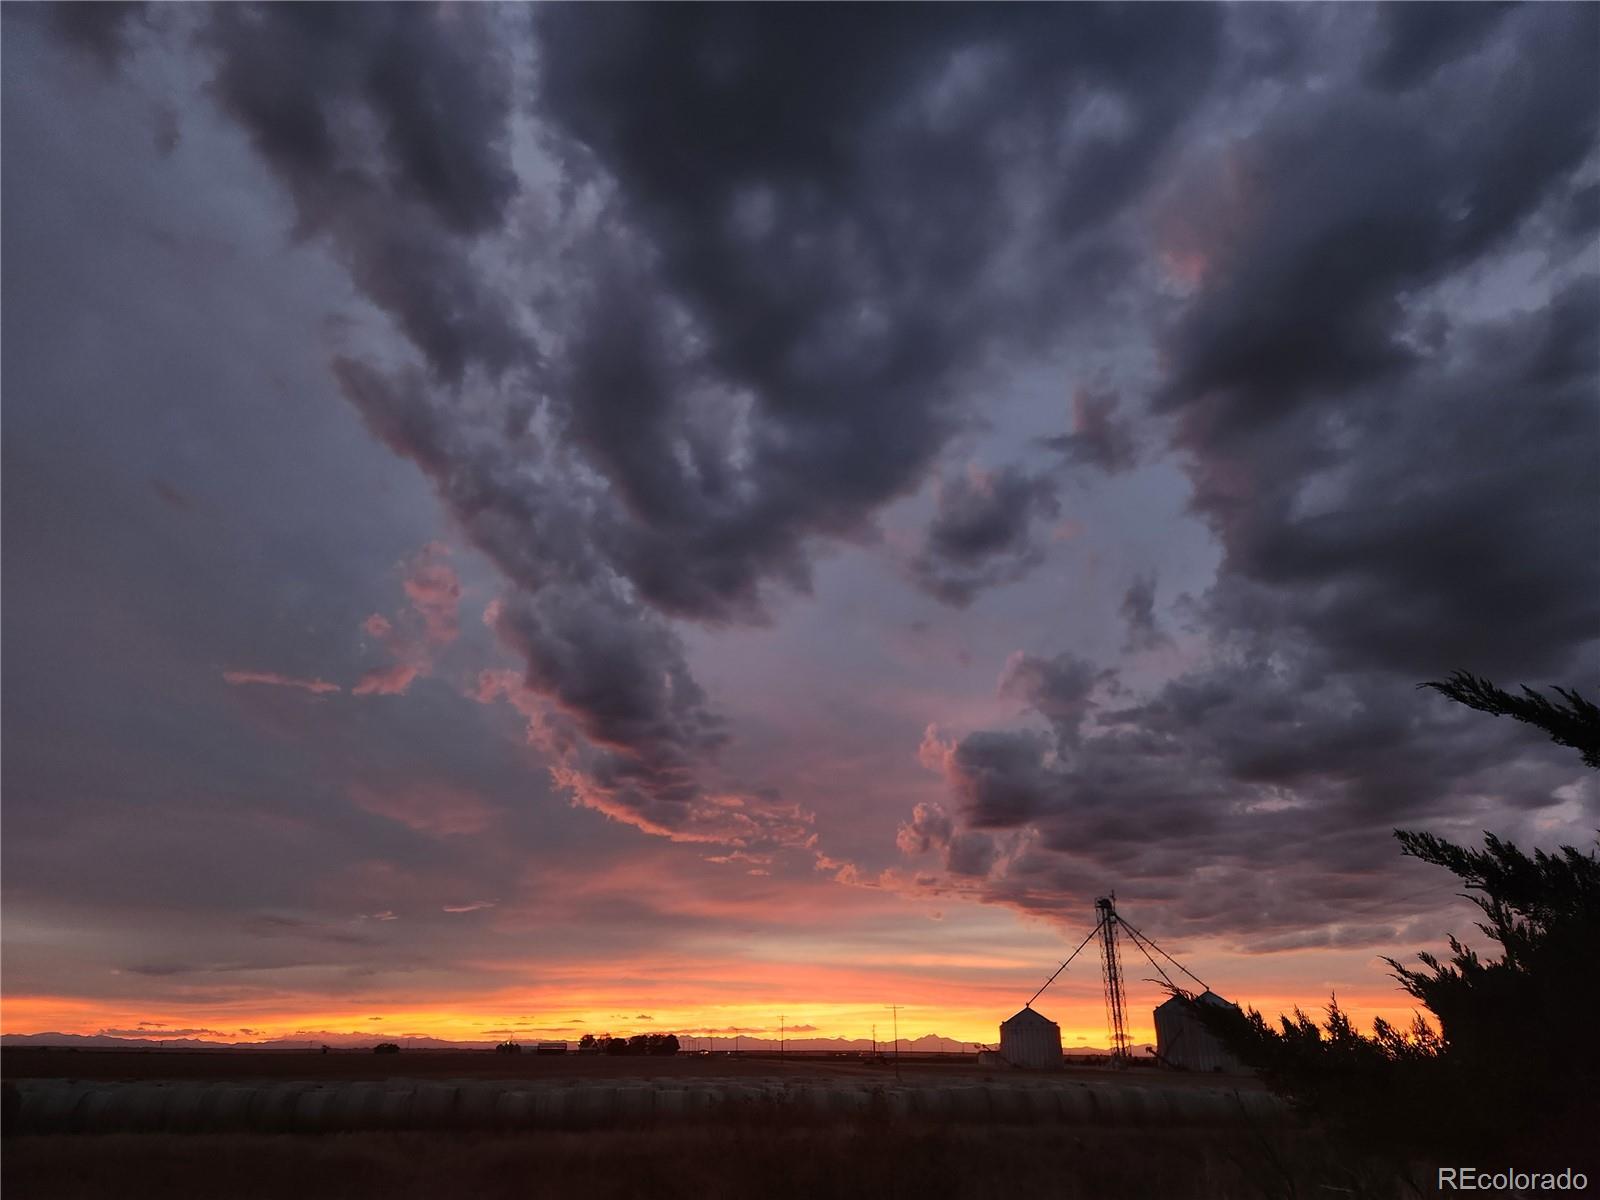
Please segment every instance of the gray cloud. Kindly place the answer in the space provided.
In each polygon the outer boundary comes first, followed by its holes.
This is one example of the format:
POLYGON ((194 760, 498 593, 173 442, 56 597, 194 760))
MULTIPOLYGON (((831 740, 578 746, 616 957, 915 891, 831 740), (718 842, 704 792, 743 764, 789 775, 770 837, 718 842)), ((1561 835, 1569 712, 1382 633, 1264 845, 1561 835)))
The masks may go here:
MULTIPOLYGON (((1033 722, 929 740, 949 799, 916 807, 901 836, 975 896, 1053 915, 1112 885, 1174 928, 1230 932, 1255 949, 1358 944, 1385 929, 1390 824, 1538 828, 1567 774, 1526 734, 1417 696, 1410 684, 1459 666, 1535 683, 1592 662, 1597 579, 1592 396, 1596 380, 1594 10, 1584 7, 1325 9, 1091 7, 851 9, 824 25, 802 10, 553 6, 539 10, 376 6, 200 10, 194 17, 215 111, 184 107, 165 198, 122 158, 134 89, 47 115, 29 90, 51 70, 7 11, 7 393, 22 397, 6 447, 8 631, 17 647, 6 766, 8 904, 52 927, 51 881, 81 874, 73 903, 99 904, 121 954, 143 913, 209 894, 218 912, 291 911, 317 878, 317 912, 372 913, 359 936, 321 918, 249 938, 321 968, 414 969, 383 935, 418 926, 469 896, 507 896, 493 917, 514 920, 525 846, 580 842, 549 802, 496 839, 438 838, 349 802, 359 774, 485 776, 496 795, 548 798, 477 708, 457 713, 445 672, 398 703, 318 699, 278 686, 225 686, 223 671, 250 671, 254 683, 357 679, 351 636, 379 603, 363 584, 434 534, 426 495, 362 457, 364 432, 414 465, 506 591, 492 625, 521 668, 480 691, 513 704, 567 793, 627 824, 669 837, 764 847, 808 845, 813 822, 798 806, 719 777, 741 714, 720 713, 690 667, 723 627, 774 622, 831 543, 870 544, 879 512, 924 487, 959 435, 1002 462, 1058 419, 1017 419, 1001 379, 1040 360, 1100 385, 1075 397, 1071 430, 1047 441, 1113 519, 1073 565, 1070 599, 1009 588, 994 604, 1019 620, 1001 690, 1033 722), (1065 614, 1081 589, 1110 615, 1133 564, 1160 563, 1162 585, 1202 591, 1164 558, 1181 534, 1137 528, 1146 475, 1181 472, 1223 563, 1193 611, 1175 679, 1110 667, 1116 643, 1065 614), (350 299, 321 250, 400 336, 350 334, 332 365, 346 431, 301 356, 319 340, 300 310, 350 299), (214 187, 217 232, 165 229, 170 199, 214 187), (293 222, 295 254, 261 253, 249 230, 293 222)), ((1031 569, 1053 485, 1019 464, 945 490, 917 562, 923 587, 957 604, 1031 569)), ((74 87, 154 52, 159 21, 60 5, 57 32, 89 62, 74 87)), ((1128 649, 1158 644, 1153 575, 1120 595, 1128 649)), ((665 921, 645 904, 609 900, 586 919, 665 921)), ((895 820, 852 799, 837 823, 887 832, 895 820)), ((428 590, 440 641, 455 640, 449 585, 428 590)), ((191 955, 141 943, 135 961, 161 971, 191 955)), ((231 964, 237 921, 193 960, 231 964)), ((987 611, 945 614, 976 647, 987 611)), ((918 729, 939 696, 917 676, 918 729)))
POLYGON ((1142 575, 1135 578, 1123 595, 1119 608, 1126 630, 1125 652, 1135 653, 1171 644, 1171 638, 1160 626, 1155 614, 1155 579, 1153 575, 1142 575))
MULTIPOLYGON (((1012 688, 1071 740, 998 729, 947 740, 931 759, 950 784, 955 829, 1025 831, 1036 841, 978 894, 1034 911, 1074 912, 1104 885, 1158 906, 1163 923, 1231 930, 1253 949, 1369 944, 1394 930, 1370 919, 1399 891, 1388 834, 1395 825, 1436 827, 1467 838, 1496 811, 1502 827, 1527 833, 1572 772, 1536 738, 1416 697, 1412 684, 1464 665, 1519 683, 1591 668, 1600 621, 1600 562, 1572 548, 1600 543, 1593 480, 1600 288, 1565 215, 1595 149, 1597 110, 1582 97, 1597 65, 1594 11, 1562 6, 1467 17, 1385 15, 1389 40, 1371 67, 1375 82, 1405 92, 1380 104, 1357 88, 1281 105, 1231 148, 1227 203, 1193 205, 1207 256, 1160 346, 1166 375, 1156 397, 1194 487, 1192 507, 1215 531, 1224 555, 1217 581, 1196 611, 1212 653, 1141 701, 1108 710, 1082 707, 1082 686, 1050 686, 1040 660, 1023 657, 1012 688), (1539 287, 1494 304, 1495 271, 1521 253, 1550 264, 1539 287), (1204 889, 1173 892, 1171 883, 1204 877, 1204 889)), ((1132 650, 1154 639, 1152 582, 1139 579, 1122 600, 1132 650)))
POLYGON ((1065 652, 1048 659, 1022 654, 1015 654, 1007 664, 999 685, 1000 695, 1021 700, 1049 721, 1060 747, 1075 745, 1080 739, 1082 727, 1094 707, 1089 695, 1096 685, 1109 677, 1108 673, 1100 672, 1086 660, 1065 652))
POLYGON ((1055 482, 1046 475, 1031 476, 1013 465, 991 473, 974 470, 943 483, 938 492, 937 511, 926 532, 924 544, 911 563, 912 575, 918 586, 946 604, 966 607, 983 588, 1020 580, 1044 558, 1035 530, 1035 523, 1060 515, 1055 482))
POLYGON ((1487 35, 1516 5, 1498 2, 1464 3, 1447 1, 1439 4, 1382 6, 1377 12, 1379 42, 1367 65, 1368 78, 1381 87, 1392 90, 1408 90, 1425 82, 1436 71, 1454 59, 1479 48, 1487 35))
POLYGON ((150 9, 147 4, 133 0, 108 0, 95 4, 74 4, 64 3, 41 6, 52 27, 60 36, 96 61, 107 74, 115 70, 126 54, 129 28, 137 19, 147 19, 150 9))
POLYGON ((1138 450, 1130 421, 1119 412, 1119 397, 1113 392, 1079 389, 1072 398, 1072 432, 1044 439, 1044 444, 1063 453, 1069 462, 1094 466, 1109 474, 1127 470, 1136 464, 1138 450))
POLYGON ((471 239, 500 225, 515 188, 506 142, 511 102, 509 64, 488 10, 464 10, 444 21, 392 4, 284 8, 231 5, 212 8, 203 36, 217 57, 214 93, 224 110, 237 120, 295 202, 300 236, 326 235, 363 293, 393 318, 443 380, 459 380, 470 364, 501 372, 527 353, 504 302, 470 262, 471 239))
MULTIPOLYGON (((535 235, 562 248, 527 317, 471 260, 475 242, 515 245, 507 139, 512 69, 494 44, 516 17, 482 9, 447 20, 422 10, 377 5, 358 11, 219 10, 204 35, 217 58, 216 94, 293 197, 303 236, 326 236, 365 295, 392 317, 431 368, 428 380, 346 356, 335 365, 343 390, 378 437, 423 468, 463 528, 517 588, 497 625, 529 661, 525 685, 553 704, 596 749, 587 766, 610 808, 662 830, 695 806, 716 743, 712 718, 661 615, 715 622, 766 620, 772 590, 808 587, 813 539, 863 536, 877 507, 911 490, 966 415, 964 390, 992 354, 1048 332, 1074 304, 1073 287, 1105 286, 1117 253, 1093 235, 1146 178, 1209 74, 1218 28, 1209 9, 1156 23, 1135 12, 1036 13, 1000 21, 978 8, 945 9, 933 20, 851 12, 850 55, 838 54, 841 34, 783 13, 540 10, 537 119, 571 199, 583 188, 594 204, 552 209, 535 235), (570 656, 576 644, 638 651, 626 677, 570 656), (1020 254, 1054 269, 997 273, 996 262, 1020 254), (968 232, 958 240, 937 232, 954 220, 968 232), (554 441, 528 439, 531 420, 554 441), (989 169, 947 169, 968 158, 989 169)), ((1004 475, 998 501, 947 512, 931 533, 924 584, 956 604, 987 584, 1020 577, 1036 557, 1009 523, 1050 506, 1046 485, 1004 475)))

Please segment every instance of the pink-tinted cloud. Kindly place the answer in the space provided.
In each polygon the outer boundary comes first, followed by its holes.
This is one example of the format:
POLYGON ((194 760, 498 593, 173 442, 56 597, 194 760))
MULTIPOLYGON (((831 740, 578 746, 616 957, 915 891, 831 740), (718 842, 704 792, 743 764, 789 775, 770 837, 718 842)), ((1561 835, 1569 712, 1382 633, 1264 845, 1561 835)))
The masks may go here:
POLYGON ((364 811, 396 821, 419 832, 440 836, 478 833, 487 828, 493 820, 494 809, 475 794, 448 784, 408 783, 388 787, 357 784, 351 786, 348 793, 352 802, 364 811))
POLYGON ((815 841, 812 815, 793 803, 731 791, 712 793, 699 790, 670 805, 643 804, 632 781, 630 764, 619 754, 595 749, 578 736, 569 717, 542 701, 512 670, 482 671, 472 697, 485 704, 506 700, 527 720, 527 741, 549 757, 551 779, 577 804, 650 834, 675 841, 735 847, 745 849, 783 845, 809 848, 815 841))
POLYGON ((359 696, 370 695, 403 695, 420 672, 420 667, 406 663, 396 663, 387 667, 375 669, 366 673, 352 689, 352 694, 359 696))
POLYGON ((449 547, 439 542, 430 542, 411 561, 404 587, 413 607, 423 620, 427 641, 436 646, 449 645, 459 634, 459 610, 462 594, 462 587, 457 572, 443 559, 451 553, 449 547))
POLYGON ((411 606, 391 617, 375 611, 362 622, 361 631, 376 642, 395 659, 389 666, 371 669, 351 691, 356 695, 403 695, 415 679, 432 673, 435 655, 459 636, 459 610, 463 588, 455 571, 444 559, 450 554, 449 546, 431 541, 406 562, 403 587, 411 606))
POLYGON ((170 507, 180 511, 192 511, 194 507, 194 501, 187 495, 164 481, 160 479, 151 479, 151 488, 159 498, 170 507))
POLYGON ((340 686, 320 678, 298 678, 271 672, 240 670, 228 670, 223 672, 224 681, 234 686, 257 685, 266 685, 299 689, 318 695, 342 691, 340 686))
POLYGON ((498 902, 490 900, 480 900, 464 904, 456 905, 442 905, 442 912, 453 914, 464 914, 495 907, 498 902))

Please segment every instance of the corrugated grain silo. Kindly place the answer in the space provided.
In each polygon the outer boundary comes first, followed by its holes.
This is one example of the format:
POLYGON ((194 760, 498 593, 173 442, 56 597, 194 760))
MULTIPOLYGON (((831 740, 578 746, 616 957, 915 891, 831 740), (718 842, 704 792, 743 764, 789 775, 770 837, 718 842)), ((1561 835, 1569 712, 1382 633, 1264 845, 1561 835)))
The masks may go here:
POLYGON ((1000 1025, 1000 1056, 1013 1066, 1032 1069, 1051 1069, 1062 1067, 1062 1053, 1059 1025, 1026 1005, 1022 1010, 1000 1025))
MULTIPOLYGON (((1246 1066, 1226 1050, 1193 1010, 1189 1001, 1175 995, 1154 1010, 1158 1057, 1167 1064, 1192 1071, 1231 1073, 1246 1073, 1246 1066)), ((1233 1004, 1207 989, 1194 999, 1194 1003, 1236 1008, 1233 1004)))

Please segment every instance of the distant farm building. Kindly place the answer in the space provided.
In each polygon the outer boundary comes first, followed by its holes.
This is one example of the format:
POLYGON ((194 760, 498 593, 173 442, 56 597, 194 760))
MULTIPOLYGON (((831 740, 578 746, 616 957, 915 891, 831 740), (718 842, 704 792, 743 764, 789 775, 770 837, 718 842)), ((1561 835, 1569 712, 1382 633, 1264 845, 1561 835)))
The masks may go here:
MULTIPOLYGON (((1157 1056, 1166 1064, 1186 1070, 1206 1072, 1243 1073, 1248 1068, 1228 1052, 1208 1029, 1186 999, 1174 996, 1153 1010, 1157 1039, 1157 1056)), ((1194 1003, 1233 1008, 1238 1007, 1207 989, 1195 998, 1194 1003)))
POLYGON ((566 1054, 568 1047, 566 1041, 541 1041, 536 1044, 535 1053, 541 1055, 566 1054))
POLYGON ((1022 1010, 1000 1025, 1000 1057, 1012 1066, 1031 1069, 1052 1069, 1062 1067, 1062 1052, 1059 1025, 1026 1005, 1022 1010))

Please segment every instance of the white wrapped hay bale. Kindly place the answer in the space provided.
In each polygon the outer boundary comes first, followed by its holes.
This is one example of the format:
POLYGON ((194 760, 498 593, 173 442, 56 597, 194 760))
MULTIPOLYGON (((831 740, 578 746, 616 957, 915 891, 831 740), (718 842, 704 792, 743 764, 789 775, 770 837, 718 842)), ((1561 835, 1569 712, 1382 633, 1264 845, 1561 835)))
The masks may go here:
POLYGON ((649 1085, 619 1085, 615 1090, 615 1118, 618 1123, 637 1125, 649 1122, 654 1117, 654 1107, 655 1089, 649 1085))
POLYGON ((562 1128, 567 1124, 569 1107, 567 1089, 563 1087, 544 1087, 533 1092, 534 1123, 536 1127, 543 1129, 562 1128))
POLYGON ((891 1119, 898 1120, 906 1119, 912 1114, 913 1108, 910 1092, 904 1088, 889 1088, 883 1090, 880 1094, 886 1113, 891 1119))
POLYGON ((482 1129, 492 1127, 495 1123, 499 1099, 504 1087, 501 1083, 490 1081, 462 1082, 458 1088, 457 1123, 465 1128, 482 1129))
POLYGON ((674 1087, 662 1087, 656 1089, 654 1099, 654 1110, 658 1117, 670 1120, 680 1120, 687 1114, 687 1099, 683 1089, 674 1087))
POLYGON ((378 1128, 394 1130, 412 1128, 414 1121, 413 1109, 415 1094, 413 1088, 390 1085, 383 1088, 377 1100, 375 1110, 375 1121, 378 1128))
POLYGON ((260 1089, 246 1085, 225 1085, 215 1089, 208 1099, 209 1112, 206 1123, 208 1128, 219 1130, 238 1131, 253 1131, 256 1127, 255 1111, 261 1098, 260 1089))
POLYGON ((1038 1123, 1054 1123, 1060 1119, 1061 1113, 1058 1089, 1051 1087, 1036 1087, 1027 1087, 1021 1090, 1028 1112, 1028 1120, 1038 1123))
POLYGON ((500 1092, 496 1109, 496 1125, 502 1128, 512 1130, 519 1130, 531 1128, 535 1125, 535 1096, 532 1091, 521 1089, 513 1089, 500 1092))
POLYGON ((103 1132, 107 1127, 107 1115, 118 1089, 116 1084, 93 1086, 83 1094, 73 1116, 73 1125, 79 1132, 103 1132))
POLYGON ((448 1128, 455 1123, 458 1092, 456 1085, 431 1082, 417 1084, 413 1093, 412 1110, 412 1120, 414 1127, 430 1129, 448 1128))
POLYGON ((337 1097, 334 1089, 326 1086, 316 1085, 296 1094, 294 1108, 293 1127, 296 1132, 311 1133, 333 1132, 336 1128, 335 1107, 337 1097))
POLYGON ((987 1095, 990 1118, 996 1122, 1009 1123, 1025 1123, 1032 1120, 1033 1114, 1027 1089, 1015 1085, 989 1084, 985 1088, 987 1095))
POLYGON ((1070 1084, 1055 1090, 1059 1106, 1061 1120, 1068 1125, 1088 1125, 1097 1119, 1097 1113, 1093 1097, 1087 1087, 1081 1084, 1070 1084))
POLYGON ((956 1106, 955 1089, 949 1086, 930 1085, 910 1090, 913 1112, 918 1118, 948 1120, 956 1114, 956 1106))
POLYGON ((166 1110, 166 1130, 170 1132, 195 1132, 203 1127, 210 1090, 206 1084, 180 1083, 172 1086, 166 1110))
POLYGON ((140 1086, 123 1085, 111 1092, 110 1101, 102 1116, 106 1132, 153 1132, 161 1129, 165 1122, 165 1112, 170 1091, 165 1085, 156 1084, 140 1086))
POLYGON ((710 1113, 720 1110, 724 1104, 724 1093, 722 1088, 712 1085, 693 1085, 685 1090, 685 1107, 687 1114, 693 1117, 703 1118, 710 1113))
POLYGON ((329 1128, 342 1131, 362 1130, 375 1127, 377 1107, 381 1098, 382 1084, 370 1082, 351 1082, 336 1085, 330 1089, 331 1094, 327 1106, 327 1119, 329 1128))
POLYGON ((259 1132, 290 1132, 296 1128, 296 1116, 299 1096, 313 1087, 310 1083, 296 1081, 270 1084, 261 1088, 254 1111, 255 1127, 259 1132))
POLYGON ((609 1085, 574 1087, 569 1096, 568 1123, 577 1128, 604 1128, 614 1123, 616 1111, 616 1087, 609 1085))

